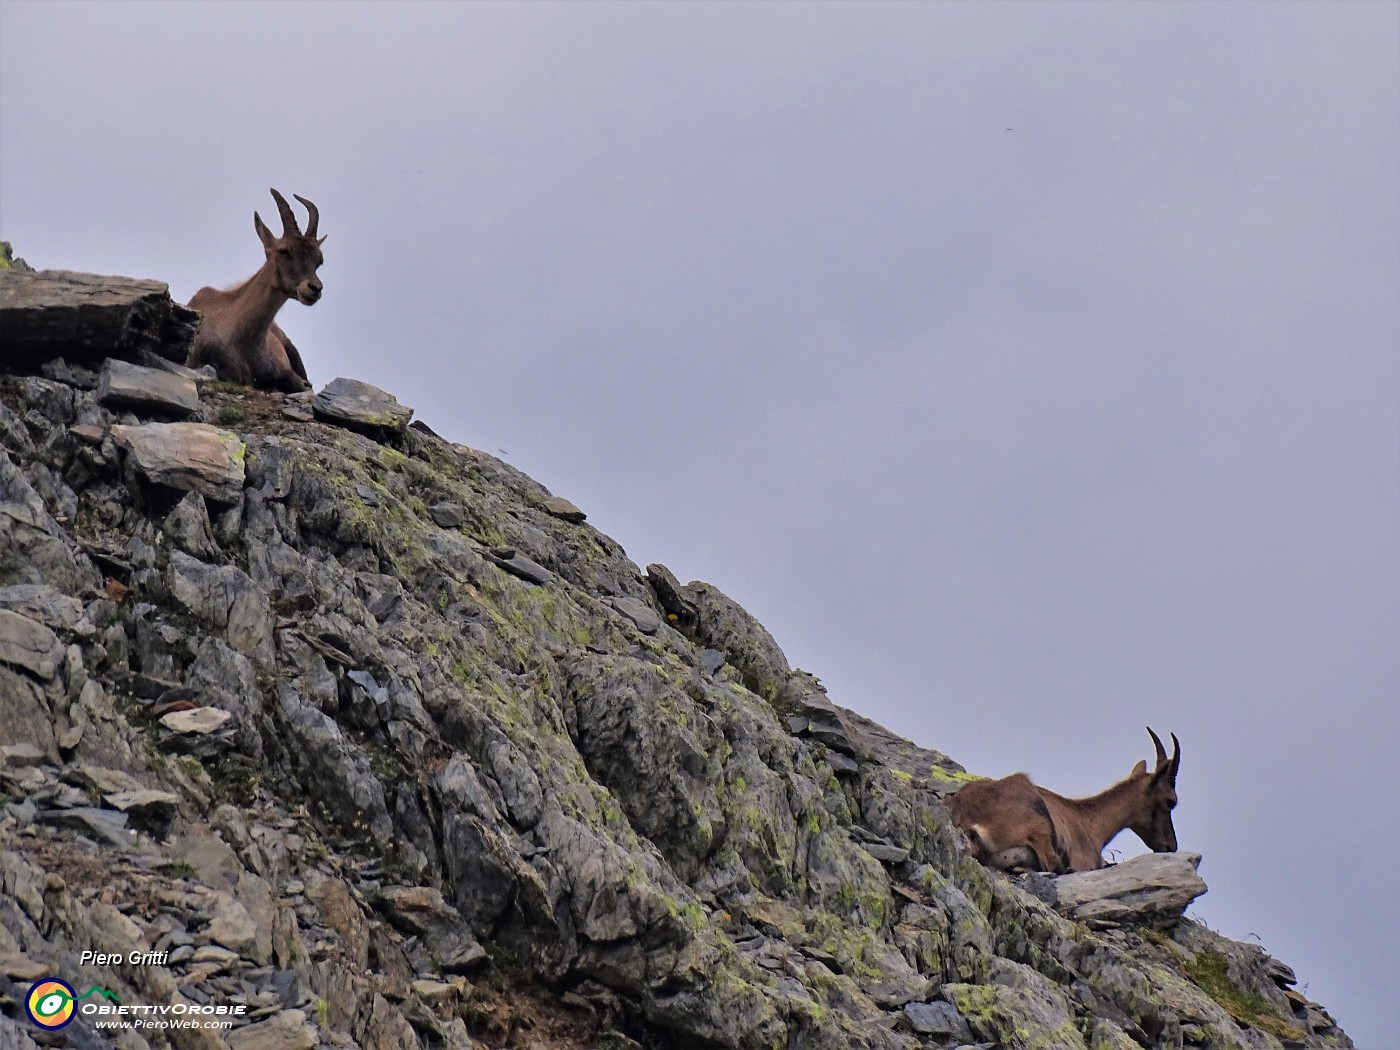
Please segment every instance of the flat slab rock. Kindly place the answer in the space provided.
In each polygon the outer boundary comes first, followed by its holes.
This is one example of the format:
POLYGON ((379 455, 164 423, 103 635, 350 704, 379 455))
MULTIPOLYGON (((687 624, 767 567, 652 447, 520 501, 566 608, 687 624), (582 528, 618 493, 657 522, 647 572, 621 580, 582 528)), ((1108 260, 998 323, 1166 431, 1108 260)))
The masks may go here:
POLYGON ((117 445, 126 450, 135 469, 153 483, 185 491, 194 491, 219 502, 230 503, 238 500, 245 478, 244 445, 236 434, 211 425, 190 422, 144 424, 137 426, 114 425, 111 429, 111 436, 117 445))
POLYGON ((364 382, 341 377, 333 380, 314 397, 312 404, 313 413, 318 420, 361 432, 372 434, 387 430, 403 430, 413 415, 413 409, 400 404, 393 395, 364 382))
POLYGON ((113 792, 102 795, 104 800, 117 811, 138 813, 149 810, 173 810, 178 807, 180 796, 170 792, 153 789, 138 789, 113 792))
POLYGON ((543 504, 543 509, 549 514, 562 520, 572 523, 581 523, 586 519, 587 515, 570 501, 562 497, 556 496, 550 496, 543 504))
POLYGON ((219 729, 233 717, 230 713, 221 709, 210 707, 198 707, 192 709, 167 713, 160 718, 161 724, 174 733, 185 734, 209 734, 219 729))
POLYGON ((539 585, 548 585, 553 579, 553 572, 512 548, 498 547, 484 552, 484 557, 497 566, 531 583, 539 585))
POLYGON ((99 403, 113 409, 128 409, 139 414, 151 413, 180 418, 186 417, 198 411, 200 404, 198 389, 192 378, 116 359, 110 358, 104 362, 96 392, 99 403))
POLYGON ((185 361, 199 327, 200 314, 172 301, 166 284, 158 281, 57 270, 26 271, 0 268, 0 325, 5 335, 5 353, 0 369, 26 371, 63 356, 68 363, 94 364, 108 357, 135 358, 144 350, 173 361, 185 361))
POLYGON ((0 608, 0 662, 24 668, 44 680, 53 679, 63 660, 65 649, 51 628, 16 612, 0 608))
POLYGON ((1052 878, 1037 876, 1022 877, 1023 887, 1045 900, 1067 917, 1096 926, 1139 925, 1168 925, 1178 920, 1190 902, 1207 892, 1207 885, 1196 871, 1202 858, 1199 853, 1181 851, 1174 853, 1149 853, 1094 871, 1075 873, 1052 878))
POLYGON ((939 1036, 946 1040, 956 1037, 960 1039, 971 1036, 971 1032, 967 1024, 954 1006, 941 1000, 927 1003, 910 1003, 905 1006, 903 1011, 911 1028, 917 1033, 939 1036))
POLYGON ((84 608, 81 601, 44 584, 15 584, 0 587, 0 610, 8 609, 52 628, 68 630, 83 637, 92 636, 96 628, 84 615, 84 608))
POLYGON ((613 608, 632 621, 642 633, 650 635, 659 631, 662 622, 659 615, 647 604, 638 599, 623 595, 612 597, 609 601, 613 608))

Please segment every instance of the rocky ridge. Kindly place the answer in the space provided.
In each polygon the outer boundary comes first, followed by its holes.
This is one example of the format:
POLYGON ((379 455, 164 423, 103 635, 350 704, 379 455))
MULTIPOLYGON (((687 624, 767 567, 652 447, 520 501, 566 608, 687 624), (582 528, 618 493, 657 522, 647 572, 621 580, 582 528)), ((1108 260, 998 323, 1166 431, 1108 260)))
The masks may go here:
POLYGON ((0 1046, 227 1046, 239 1050, 454 1047, 855 1048, 1346 1047, 1352 1044, 1282 962, 1181 916, 1200 884, 1192 854, 1149 857, 1085 876, 1005 878, 973 862, 939 799, 970 777, 959 765, 832 702, 815 676, 790 667, 772 635, 716 586, 635 565, 574 506, 497 458, 439 438, 387 394, 347 379, 289 398, 235 388, 182 368, 143 342, 16 353, 0 333, 0 544, 0 1046), (103 1034, 82 1020, 50 1034, 25 1021, 24 991, 45 974, 103 986, 132 1002, 240 1003, 248 1009, 232 1031, 103 1034), (80 965, 81 951, 167 953, 165 965, 80 965))

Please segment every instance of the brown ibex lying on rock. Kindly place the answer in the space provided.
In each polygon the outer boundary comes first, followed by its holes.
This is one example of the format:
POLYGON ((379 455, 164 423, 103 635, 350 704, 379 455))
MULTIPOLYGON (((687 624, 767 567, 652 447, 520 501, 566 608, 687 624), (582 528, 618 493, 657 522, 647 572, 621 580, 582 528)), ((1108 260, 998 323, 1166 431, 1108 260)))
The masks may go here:
POLYGON ((265 248, 266 262, 249 280, 226 290, 202 287, 187 304, 203 314, 202 324, 188 358, 189 368, 211 364, 220 378, 265 389, 295 392, 311 388, 298 350, 273 319, 289 297, 309 306, 319 301, 324 287, 315 273, 324 260, 320 246, 326 237, 317 238, 318 210, 310 200, 294 195, 307 209, 309 220, 306 234, 301 232, 290 206, 278 191, 271 189, 283 223, 282 235, 275 238, 255 211, 255 229, 265 248))
POLYGON ((1148 727, 1156 752, 1156 768, 1150 772, 1141 760, 1127 778, 1093 797, 1069 799, 1035 785, 1023 772, 997 780, 974 781, 961 788, 947 801, 954 823, 968 835, 974 855, 984 864, 1004 870, 1038 870, 1061 874, 1105 867, 1101 850, 1124 828, 1131 829, 1154 852, 1174 852, 1178 846, 1171 813, 1177 801, 1175 785, 1180 759, 1179 743, 1173 733, 1174 752, 1169 759, 1158 736, 1148 727))

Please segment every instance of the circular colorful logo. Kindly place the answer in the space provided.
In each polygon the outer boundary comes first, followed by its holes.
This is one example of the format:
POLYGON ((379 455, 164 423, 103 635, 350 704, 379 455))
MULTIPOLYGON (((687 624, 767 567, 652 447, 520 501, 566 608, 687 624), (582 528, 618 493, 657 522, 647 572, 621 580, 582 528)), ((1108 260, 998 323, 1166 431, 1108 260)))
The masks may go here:
POLYGON ((76 1011, 74 989, 62 979, 47 978, 33 984, 26 999, 26 1008, 29 1018, 34 1024, 47 1029, 61 1029, 72 1021, 76 1011))

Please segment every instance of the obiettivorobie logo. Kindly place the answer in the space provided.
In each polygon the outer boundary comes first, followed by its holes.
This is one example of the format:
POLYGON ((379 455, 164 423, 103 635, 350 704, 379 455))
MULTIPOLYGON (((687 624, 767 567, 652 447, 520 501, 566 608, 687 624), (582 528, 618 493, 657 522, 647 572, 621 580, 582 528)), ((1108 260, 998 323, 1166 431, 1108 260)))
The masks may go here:
POLYGON ((93 985, 80 995, 69 982, 48 976, 34 983, 25 998, 25 1008, 31 1023, 48 1030, 63 1029, 80 1014, 90 1019, 94 1027, 100 1029, 229 1029, 236 1019, 246 1018, 247 1004, 201 1004, 181 1001, 166 1005, 135 1004, 125 1006, 111 989, 93 985))
POLYGON ((93 986, 81 995, 77 994, 71 985, 61 979, 46 978, 33 984, 25 1001, 26 1010, 30 1020, 37 1026, 51 1030, 63 1028, 71 1022, 77 1013, 77 1004, 90 996, 97 995, 119 1005, 118 997, 108 989, 93 986))

